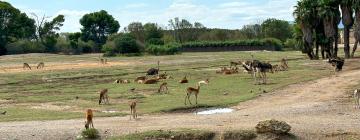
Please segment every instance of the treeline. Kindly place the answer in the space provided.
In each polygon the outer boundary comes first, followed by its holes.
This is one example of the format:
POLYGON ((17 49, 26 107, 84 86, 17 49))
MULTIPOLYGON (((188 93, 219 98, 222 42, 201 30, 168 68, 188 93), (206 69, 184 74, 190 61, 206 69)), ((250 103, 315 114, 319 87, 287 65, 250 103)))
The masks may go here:
POLYGON ((33 53, 54 53, 71 54, 94 53, 102 52, 107 56, 113 56, 121 54, 130 54, 137 55, 145 52, 150 54, 159 55, 167 55, 180 53, 180 47, 212 45, 217 47, 233 45, 246 45, 250 46, 261 45, 275 45, 281 50, 283 46, 294 48, 296 42, 291 38, 294 30, 292 25, 285 21, 274 19, 267 19, 262 23, 243 26, 241 29, 232 30, 224 29, 212 29, 205 27, 202 23, 196 22, 192 23, 185 19, 176 18, 169 20, 169 25, 163 28, 156 23, 148 23, 134 22, 124 27, 122 32, 119 32, 120 28, 120 24, 114 17, 104 10, 84 15, 79 21, 82 26, 81 32, 73 33, 58 33, 62 26, 65 20, 64 15, 59 15, 52 19, 48 19, 46 16, 40 17, 34 14, 29 16, 14 7, 9 3, 0 1, 0 34, 0 55, 10 54, 33 53))

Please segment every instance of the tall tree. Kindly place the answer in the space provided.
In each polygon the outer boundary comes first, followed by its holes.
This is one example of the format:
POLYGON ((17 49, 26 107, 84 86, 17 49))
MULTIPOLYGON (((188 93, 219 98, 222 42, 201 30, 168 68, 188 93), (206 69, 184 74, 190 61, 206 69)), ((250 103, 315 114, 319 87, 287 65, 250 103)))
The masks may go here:
POLYGON ((54 52, 56 51, 55 48, 54 48, 57 41, 57 39, 59 36, 59 34, 57 33, 63 25, 63 23, 65 20, 64 15, 59 15, 50 21, 47 21, 47 17, 45 15, 41 18, 40 18, 35 14, 32 15, 36 18, 36 39, 42 43, 46 48, 45 52, 54 52))
POLYGON ((276 38, 282 41, 287 41, 285 40, 292 37, 292 30, 290 25, 289 22, 283 20, 273 19, 275 18, 271 18, 266 20, 261 24, 262 33, 263 33, 265 37, 276 38))
POLYGON ((29 18, 25 13, 21 13, 18 9, 14 8, 10 3, 0 1, 0 55, 4 55, 7 52, 5 47, 8 43, 16 41, 17 39, 28 38, 32 38, 35 32, 35 24, 34 26, 35 21, 34 20, 29 18))
POLYGON ((355 42, 352 54, 351 55, 353 58, 355 53, 355 52, 357 48, 357 46, 360 42, 360 0, 354 0, 353 7, 353 8, 355 12, 355 26, 356 24, 354 31, 354 36, 356 41, 355 42))
POLYGON ((108 14, 105 10, 101 10, 101 11, 88 14, 84 15, 80 20, 80 24, 83 26, 81 30, 82 34, 82 40, 87 41, 91 40, 95 42, 97 45, 97 49, 93 51, 98 52, 102 49, 99 48, 104 44, 105 44, 108 36, 119 31, 120 26, 119 22, 114 19, 113 16, 108 14))
POLYGON ((340 3, 342 14, 342 22, 344 26, 344 48, 345 58, 350 58, 350 41, 349 43, 350 35, 350 30, 354 24, 353 11, 352 4, 353 6, 353 0, 341 0, 341 5, 340 3))
POLYGON ((163 29, 160 27, 155 23, 146 23, 144 26, 145 37, 145 41, 147 41, 151 39, 161 39, 163 36, 163 29))
POLYGON ((133 22, 131 23, 127 26, 126 31, 130 32, 136 39, 143 43, 145 42, 144 35, 144 27, 141 22, 133 22))

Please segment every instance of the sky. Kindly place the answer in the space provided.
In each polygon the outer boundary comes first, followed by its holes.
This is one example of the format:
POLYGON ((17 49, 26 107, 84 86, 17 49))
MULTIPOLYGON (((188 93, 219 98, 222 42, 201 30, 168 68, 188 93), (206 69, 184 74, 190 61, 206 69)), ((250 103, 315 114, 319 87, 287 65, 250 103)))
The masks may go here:
POLYGON ((144 23, 149 22, 157 22, 161 27, 166 27, 170 19, 177 17, 185 19, 193 23, 196 22, 200 22, 209 28, 240 29, 244 25, 258 23, 268 18, 275 18, 290 21, 294 20, 292 13, 296 4, 297 0, 3 0, 8 2, 17 8, 26 13, 31 17, 30 13, 34 13, 40 16, 45 15, 50 18, 61 14, 65 15, 65 20, 64 25, 61 29, 61 32, 75 32, 80 31, 81 27, 79 23, 80 18, 85 14, 102 10, 106 10, 109 14, 113 15, 116 20, 118 20, 122 29, 130 23, 135 21, 144 23))

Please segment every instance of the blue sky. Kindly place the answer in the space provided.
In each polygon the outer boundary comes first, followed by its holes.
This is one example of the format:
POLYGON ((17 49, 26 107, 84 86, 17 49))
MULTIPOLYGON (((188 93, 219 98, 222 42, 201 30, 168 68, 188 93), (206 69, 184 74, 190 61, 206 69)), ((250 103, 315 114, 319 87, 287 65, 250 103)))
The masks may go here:
POLYGON ((79 20, 84 14, 101 10, 106 10, 118 20, 122 29, 130 23, 134 21, 147 22, 155 22, 166 28, 168 24, 169 19, 176 17, 184 18, 192 22, 197 21, 203 23, 206 27, 213 28, 217 28, 238 29, 247 24, 259 23, 265 19, 270 18, 276 18, 289 21, 293 21, 292 12, 297 0, 5 0, 22 11, 28 13, 35 13, 38 15, 44 15, 51 17, 60 14, 65 15, 65 23, 61 30, 63 32, 71 32, 80 31, 81 25, 79 24, 79 20))

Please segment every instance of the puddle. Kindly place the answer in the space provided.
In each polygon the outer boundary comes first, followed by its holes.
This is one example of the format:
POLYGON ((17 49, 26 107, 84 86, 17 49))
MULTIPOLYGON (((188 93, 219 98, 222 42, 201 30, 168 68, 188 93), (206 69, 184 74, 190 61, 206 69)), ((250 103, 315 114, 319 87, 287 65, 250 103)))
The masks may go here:
POLYGON ((117 113, 119 111, 114 111, 111 110, 107 111, 101 111, 104 113, 117 113))
POLYGON ((217 108, 213 109, 210 109, 202 111, 196 113, 194 114, 201 115, 206 115, 219 114, 230 113, 234 111, 234 109, 226 108, 217 108))

